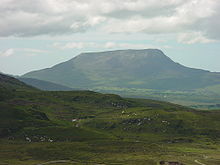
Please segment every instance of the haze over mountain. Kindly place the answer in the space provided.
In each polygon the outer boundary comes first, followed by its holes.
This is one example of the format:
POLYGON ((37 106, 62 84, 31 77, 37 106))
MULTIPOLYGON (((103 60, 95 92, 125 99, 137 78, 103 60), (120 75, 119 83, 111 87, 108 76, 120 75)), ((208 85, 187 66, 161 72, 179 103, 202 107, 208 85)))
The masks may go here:
POLYGON ((144 49, 142 50, 120 50, 103 52, 83 53, 66 62, 61 63, 50 68, 37 71, 30 72, 22 76, 25 77, 48 81, 74 88, 81 88, 85 89, 103 86, 104 87, 117 87, 140 88, 154 89, 171 90, 189 90, 214 85, 220 83, 220 73, 216 73, 198 69, 189 68, 173 61, 160 50, 156 49, 144 49))
POLYGON ((74 89, 61 85, 46 81, 36 79, 30 78, 17 78, 21 81, 29 85, 37 88, 42 90, 53 91, 70 91, 74 89))

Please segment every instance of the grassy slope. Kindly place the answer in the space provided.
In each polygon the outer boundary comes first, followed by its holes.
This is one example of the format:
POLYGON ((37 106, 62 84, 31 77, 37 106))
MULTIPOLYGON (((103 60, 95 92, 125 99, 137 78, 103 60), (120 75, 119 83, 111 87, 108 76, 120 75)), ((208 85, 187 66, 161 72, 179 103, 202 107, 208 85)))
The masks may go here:
POLYGON ((161 160, 174 160, 182 162, 188 165, 195 164, 194 159, 210 165, 216 165, 220 163, 220 145, 219 141, 220 135, 220 111, 196 111, 192 109, 169 103, 142 99, 125 99, 115 95, 108 95, 87 91, 57 92, 43 92, 21 85, 19 90, 10 90, 14 85, 6 83, 10 85, 10 89, 5 86, 1 89, 9 90, 0 93, 0 113, 1 111, 0 124, 1 135, 0 144, 0 164, 20 165, 33 164, 55 160, 72 160, 73 162, 68 164, 93 164, 97 163, 112 164, 147 164, 151 165, 156 164, 161 160), (80 119, 73 122, 72 119, 80 119))

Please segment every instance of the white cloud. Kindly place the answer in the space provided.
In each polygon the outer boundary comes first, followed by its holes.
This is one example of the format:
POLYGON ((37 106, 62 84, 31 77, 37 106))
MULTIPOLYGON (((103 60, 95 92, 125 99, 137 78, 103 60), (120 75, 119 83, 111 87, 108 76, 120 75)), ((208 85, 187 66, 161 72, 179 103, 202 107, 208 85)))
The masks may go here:
POLYGON ((148 48, 152 47, 151 48, 155 46, 146 44, 141 44, 125 43, 118 43, 112 42, 108 42, 104 44, 103 47, 109 49, 143 49, 148 48))
POLYGON ((71 42, 63 44, 59 43, 54 43, 52 46, 59 49, 63 50, 66 49, 138 49, 155 48, 161 48, 159 49, 166 48, 172 48, 166 45, 158 45, 160 46, 155 45, 145 44, 127 43, 126 42, 120 43, 110 41, 108 42, 103 43, 91 42, 71 42))
POLYGON ((108 49, 114 48, 118 45, 116 43, 112 42, 108 42, 104 44, 104 47, 108 49))
POLYGON ((162 49, 167 48, 165 49, 169 49, 172 47, 165 45, 157 45, 147 44, 143 44, 127 43, 120 43, 112 42, 108 42, 106 43, 101 47, 108 49, 144 49, 153 48, 162 49))
POLYGON ((220 40, 220 24, 218 20, 220 19, 220 5, 219 0, 125 0, 121 1, 117 0, 36 0, 24 0, 17 2, 17 0, 0 0, 0 36, 16 36, 20 37, 25 36, 50 35, 50 36, 59 35, 63 35, 86 32, 90 30, 97 31, 101 31, 107 33, 146 33, 150 34, 177 33, 186 33, 189 31, 195 32, 200 32, 209 40, 220 40))
POLYGON ((18 48, 14 50, 17 50, 15 51, 21 52, 22 55, 29 56, 36 56, 48 53, 50 52, 47 50, 38 49, 28 48, 18 48))
POLYGON ((0 1, 0 14, 1 18, 0 23, 0 36, 22 36, 45 35, 54 35, 72 33, 78 32, 82 32, 86 29, 95 25, 101 20, 99 16, 94 17, 93 13, 91 18, 90 15, 92 11, 88 5, 89 4, 78 1, 62 0, 37 0, 39 1, 31 0, 22 0, 22 2, 18 4, 16 0, 5 0, 4 2, 0 1))
POLYGON ((16 51, 16 53, 18 52, 20 54, 28 56, 35 56, 40 54, 44 54, 50 52, 47 50, 36 49, 30 48, 10 48, 1 52, 0 53, 0 57, 9 57, 15 54, 16 51))
POLYGON ((189 33, 184 33, 180 34, 178 38, 178 42, 186 44, 202 43, 208 43, 215 42, 215 40, 206 38, 201 32, 187 32, 189 33))
POLYGON ((54 43, 52 46, 58 49, 64 50, 65 49, 78 49, 91 48, 95 48, 100 47, 100 45, 94 42, 69 42, 64 44, 58 43, 54 43))
POLYGON ((123 32, 132 33, 136 32, 157 33, 166 33, 181 32, 189 29, 193 29, 193 26, 203 19, 208 19, 216 12, 215 10, 216 0, 209 1, 201 0, 194 0, 190 1, 185 1, 182 5, 178 6, 172 10, 172 12, 168 15, 163 15, 153 16, 149 18, 142 15, 134 15, 133 17, 127 18, 122 21, 119 19, 111 19, 105 28, 107 31, 112 32, 123 32), (113 25, 118 25, 116 26, 113 25))
POLYGON ((37 53, 47 53, 50 51, 46 50, 37 49, 29 48, 21 48, 23 49, 18 49, 18 50, 26 52, 37 53))
POLYGON ((8 57, 13 55, 14 53, 14 49, 10 48, 11 49, 8 49, 2 52, 0 52, 0 56, 3 57, 8 57))
POLYGON ((68 43, 61 48, 66 49, 76 49, 74 48, 78 49, 81 49, 85 47, 85 43, 79 42, 80 43, 71 42, 73 43, 68 43))

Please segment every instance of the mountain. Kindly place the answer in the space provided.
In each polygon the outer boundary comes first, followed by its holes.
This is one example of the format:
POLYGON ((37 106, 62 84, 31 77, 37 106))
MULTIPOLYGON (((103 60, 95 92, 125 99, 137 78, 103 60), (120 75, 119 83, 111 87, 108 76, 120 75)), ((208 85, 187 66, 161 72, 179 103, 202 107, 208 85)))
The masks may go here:
POLYGON ((97 87, 112 87, 135 88, 141 88, 165 90, 190 90, 218 84, 220 83, 220 73, 215 73, 199 69, 195 69, 186 67, 173 61, 161 51, 156 49, 146 49, 142 50, 120 50, 104 52, 83 53, 66 62, 54 66, 54 67, 28 73, 22 76, 28 78, 33 78, 52 82, 73 88, 91 89, 97 87))
POLYGON ((74 89, 61 85, 46 81, 36 79, 30 78, 17 78, 21 81, 24 82, 24 83, 37 88, 41 90, 52 91, 70 91, 74 89))

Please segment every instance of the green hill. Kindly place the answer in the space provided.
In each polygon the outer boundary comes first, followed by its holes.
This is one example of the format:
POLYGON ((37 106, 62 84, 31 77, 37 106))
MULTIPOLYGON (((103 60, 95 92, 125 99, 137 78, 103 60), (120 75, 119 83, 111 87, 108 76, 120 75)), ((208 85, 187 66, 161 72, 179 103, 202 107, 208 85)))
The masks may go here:
POLYGON ((0 88, 3 89, 9 90, 16 89, 14 90, 19 89, 27 89, 31 90, 31 89, 33 90, 34 88, 22 82, 17 79, 10 76, 5 75, 0 73, 0 88))
POLYGON ((89 91, 42 91, 34 89, 13 78, 6 76, 0 80, 0 87, 12 92, 10 97, 5 96, 6 91, 1 92, 0 109, 0 164, 33 165, 50 161, 64 160, 70 163, 52 163, 55 164, 119 164, 156 165, 160 161, 177 161, 189 165, 194 165, 196 160, 212 165, 219 165, 220 159, 218 152, 220 151, 220 111, 200 111, 174 104, 146 99, 141 99, 123 98, 117 95, 109 94, 105 94, 89 91), (18 85, 18 89, 14 86, 18 85))
POLYGON ((0 73, 0 101, 13 97, 15 91, 23 90, 21 91, 30 90, 28 91, 33 90, 38 90, 33 87, 29 86, 22 82, 14 78, 0 73))

